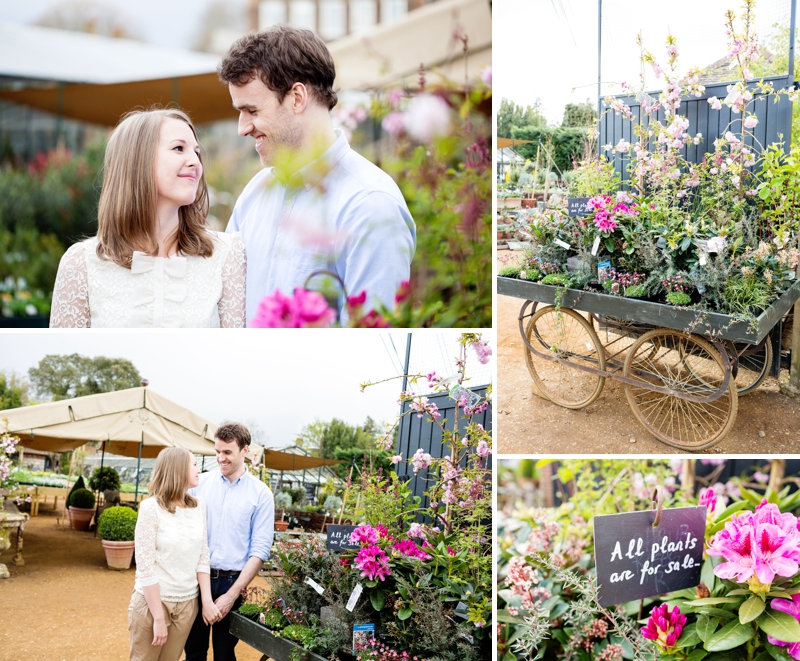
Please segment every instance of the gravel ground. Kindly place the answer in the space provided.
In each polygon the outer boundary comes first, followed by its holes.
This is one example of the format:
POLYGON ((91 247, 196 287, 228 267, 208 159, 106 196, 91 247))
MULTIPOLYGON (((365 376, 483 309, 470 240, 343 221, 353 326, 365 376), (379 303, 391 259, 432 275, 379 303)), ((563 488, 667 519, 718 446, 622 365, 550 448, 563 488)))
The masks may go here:
MULTIPOLYGON (((517 317, 523 300, 499 295, 497 301, 498 372, 496 394, 497 452, 527 454, 670 454, 683 452, 656 440, 635 418, 628 405, 622 385, 608 378, 601 395, 594 403, 581 410, 565 409, 540 396, 526 368, 517 317)), ((782 395, 777 380, 768 377, 757 390, 738 399, 738 414, 733 429, 715 447, 703 450, 703 454, 792 454, 800 451, 800 400, 782 395)), ((499 251, 499 267, 515 263, 521 254, 517 252, 499 251)))
MULTIPOLYGON (((56 513, 47 506, 43 506, 38 517, 31 518, 23 534, 25 566, 17 567, 11 564, 16 542, 16 533, 12 532, 12 548, 0 555, 0 562, 5 563, 11 574, 10 579, 0 580, 0 611, 2 618, 0 629, 0 661, 115 661, 129 658, 129 636, 127 628, 127 610, 134 582, 134 567, 127 571, 108 571, 101 542, 90 533, 79 532, 58 525, 56 513)), ((241 642, 236 647, 238 661, 260 661, 262 654, 241 642)), ((256 577, 254 584, 263 584, 263 579, 256 577)), ((209 659, 213 659, 213 653, 209 650, 209 659)))

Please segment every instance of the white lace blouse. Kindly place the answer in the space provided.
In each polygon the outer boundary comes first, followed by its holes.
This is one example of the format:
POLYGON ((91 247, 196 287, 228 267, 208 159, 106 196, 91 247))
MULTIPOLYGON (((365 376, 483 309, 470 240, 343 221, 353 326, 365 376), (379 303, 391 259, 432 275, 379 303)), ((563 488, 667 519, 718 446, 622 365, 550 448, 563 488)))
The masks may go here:
POLYGON ((204 501, 198 497, 198 506, 194 508, 176 508, 175 514, 171 514, 160 506, 155 498, 148 498, 141 502, 135 532, 136 573, 135 590, 143 594, 142 588, 158 583, 162 602, 181 602, 196 597, 199 593, 197 572, 210 573, 210 559, 207 538, 206 513, 204 501))
POLYGON ((244 244, 240 235, 210 231, 215 246, 213 255, 207 258, 196 256, 153 257, 137 251, 133 253, 131 269, 127 269, 111 261, 100 259, 96 254, 97 237, 73 244, 61 259, 54 289, 50 326, 65 328, 112 328, 245 327, 245 280, 246 264, 244 244))

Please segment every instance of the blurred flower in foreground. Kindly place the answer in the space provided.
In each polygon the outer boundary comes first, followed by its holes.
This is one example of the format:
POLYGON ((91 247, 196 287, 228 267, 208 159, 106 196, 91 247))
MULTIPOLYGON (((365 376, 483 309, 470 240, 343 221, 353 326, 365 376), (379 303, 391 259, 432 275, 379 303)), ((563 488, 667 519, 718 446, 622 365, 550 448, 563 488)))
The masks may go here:
POLYGON ((279 289, 273 294, 263 298, 259 305, 256 317, 251 321, 251 326, 263 328, 285 328, 328 327, 333 323, 336 317, 336 311, 329 307, 324 297, 317 292, 296 288, 292 296, 286 296, 279 289))
POLYGON ((434 137, 447 134, 450 129, 451 112, 449 106, 445 100, 438 96, 429 94, 421 94, 412 98, 403 117, 406 131, 412 137, 420 142, 428 142, 434 137))

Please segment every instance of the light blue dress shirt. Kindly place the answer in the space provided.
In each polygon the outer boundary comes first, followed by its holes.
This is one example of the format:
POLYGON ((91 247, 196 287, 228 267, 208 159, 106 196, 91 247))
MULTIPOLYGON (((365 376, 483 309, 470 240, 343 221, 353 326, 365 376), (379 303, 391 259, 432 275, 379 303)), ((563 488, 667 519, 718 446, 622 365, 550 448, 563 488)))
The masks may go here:
POLYGON ((399 189, 388 174, 351 149, 341 130, 337 130, 337 139, 320 158, 300 170, 292 179, 291 185, 280 181, 272 167, 263 169, 247 185, 236 203, 226 232, 240 232, 245 242, 247 261, 246 288, 246 316, 248 323, 254 318, 261 298, 279 289, 284 294, 291 295, 295 288, 304 286, 309 275, 320 270, 331 270, 340 277, 349 296, 355 296, 366 290, 368 297, 363 311, 370 311, 379 300, 391 310, 395 305, 394 296, 401 282, 409 279, 410 267, 416 244, 416 227, 399 189))
POLYGON ((210 553, 210 565, 212 569, 241 571, 249 558, 254 556, 266 561, 269 557, 274 535, 274 500, 270 488, 246 471, 231 483, 219 470, 201 474, 198 486, 188 491, 206 500, 208 541, 210 553))

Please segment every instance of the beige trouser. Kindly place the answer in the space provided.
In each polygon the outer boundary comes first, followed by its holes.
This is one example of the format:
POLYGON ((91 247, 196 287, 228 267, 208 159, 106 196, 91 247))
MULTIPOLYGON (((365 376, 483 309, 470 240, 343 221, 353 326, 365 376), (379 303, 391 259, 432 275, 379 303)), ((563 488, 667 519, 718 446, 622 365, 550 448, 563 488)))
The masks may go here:
POLYGON ((153 646, 153 617, 143 595, 134 590, 128 611, 128 620, 130 636, 130 661, 179 661, 187 638, 198 611, 198 597, 182 602, 161 602, 168 634, 166 643, 162 646, 153 646))

